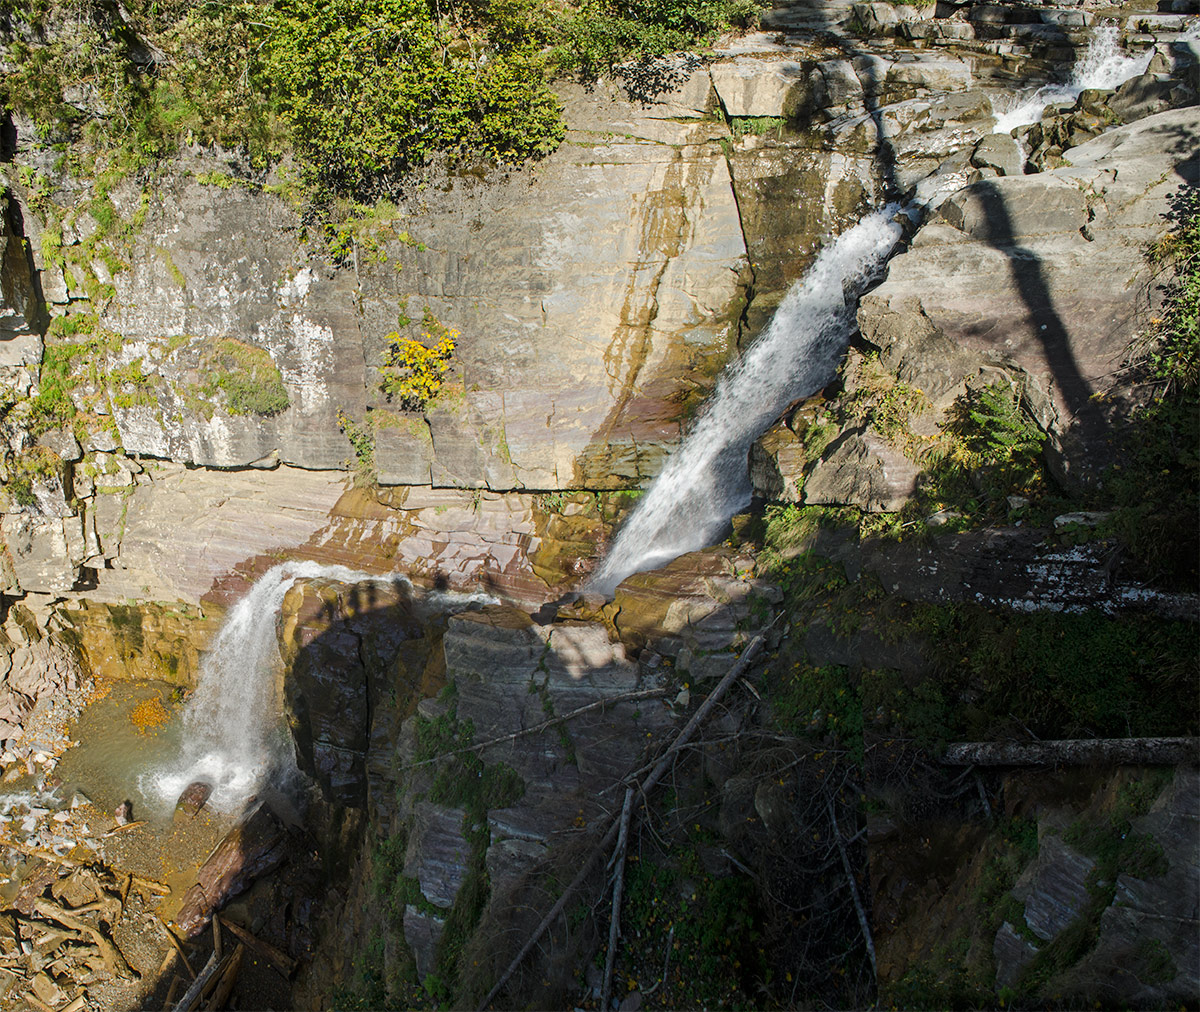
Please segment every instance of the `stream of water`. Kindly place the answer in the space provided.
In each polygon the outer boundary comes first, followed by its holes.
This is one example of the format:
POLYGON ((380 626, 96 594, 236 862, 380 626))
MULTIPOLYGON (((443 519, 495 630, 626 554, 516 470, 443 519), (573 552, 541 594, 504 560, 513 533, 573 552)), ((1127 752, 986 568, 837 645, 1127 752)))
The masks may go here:
POLYGON ((1073 103, 1085 89, 1115 89, 1128 80, 1143 73, 1149 63, 1150 53, 1137 57, 1129 56, 1121 47, 1119 29, 1114 25, 1105 25, 1094 30, 1083 56, 1076 63, 1066 84, 1047 84, 1030 93, 1013 97, 1011 106, 1003 112, 997 112, 994 133, 1008 133, 1019 127, 1036 123, 1041 117, 1046 106, 1062 102, 1073 103))
MULTIPOLYGON (((866 217, 822 252, 806 276, 789 291, 767 329, 743 359, 725 371, 697 424, 672 456, 619 533, 613 547, 588 582, 588 589, 610 596, 620 582, 633 573, 658 567, 682 554, 710 545, 733 515, 749 503, 751 491, 746 459, 751 444, 788 404, 820 389, 831 380, 853 328, 857 297, 878 274, 901 234, 895 204, 866 217)), ((1014 98, 1012 107, 997 117, 996 133, 1038 121, 1046 105, 1059 100, 1074 100, 1084 88, 1114 88, 1145 70, 1150 56, 1130 57, 1122 50, 1116 26, 1098 27, 1066 85, 1045 85, 1027 96, 1014 98)), ((942 177, 919 186, 912 214, 937 190, 966 181, 942 177)))
POLYGON ((712 544, 732 515, 747 505, 752 495, 746 460, 751 443, 793 401, 811 395, 831 381, 854 326, 857 296, 875 278, 903 233, 895 203, 869 215, 823 250, 806 275, 789 290, 769 325, 743 358, 727 369, 699 419, 622 528, 609 554, 589 580, 589 589, 609 595, 629 574, 658 566, 682 554, 712 544))
POLYGON ((280 663, 276 627, 284 597, 298 579, 325 577, 350 582, 374 578, 340 566, 327 566, 312 562, 288 562, 273 567, 231 608, 201 666, 197 686, 184 711, 180 751, 176 760, 144 773, 138 784, 146 797, 157 797, 164 806, 172 806, 183 789, 194 780, 208 782, 213 789, 209 804, 221 811, 241 802, 266 781, 284 788, 297 773, 293 748, 282 718, 282 701, 275 697, 280 663))

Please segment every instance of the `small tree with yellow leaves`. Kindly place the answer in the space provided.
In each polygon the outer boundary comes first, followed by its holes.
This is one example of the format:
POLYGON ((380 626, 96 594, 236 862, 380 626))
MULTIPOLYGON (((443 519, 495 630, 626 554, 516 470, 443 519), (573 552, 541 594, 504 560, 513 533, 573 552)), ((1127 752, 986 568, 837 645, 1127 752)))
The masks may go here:
POLYGON ((439 394, 445 376, 450 368, 459 335, 459 331, 442 326, 427 308, 424 313, 422 334, 424 342, 402 337, 396 331, 387 336, 388 346, 383 367, 381 387, 390 400, 395 400, 403 410, 422 412, 439 394))

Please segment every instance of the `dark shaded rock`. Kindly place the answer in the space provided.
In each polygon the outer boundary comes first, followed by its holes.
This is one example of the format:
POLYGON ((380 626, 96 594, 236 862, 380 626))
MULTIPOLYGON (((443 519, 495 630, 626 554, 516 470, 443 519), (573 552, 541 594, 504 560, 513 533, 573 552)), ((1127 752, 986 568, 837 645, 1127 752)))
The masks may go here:
POLYGON ((177 815, 181 814, 194 818, 205 805, 212 792, 212 785, 203 781, 197 781, 188 785, 181 794, 177 802, 175 810, 177 815))
POLYGON ((999 988, 1016 988, 1019 983, 1022 972, 1035 957, 1038 950, 1029 940, 1021 936, 1008 921, 1004 921, 997 933, 993 945, 993 956, 996 966, 995 984, 999 988))
POLYGON ((423 637, 424 627, 414 612, 411 594, 406 585, 383 580, 348 585, 335 580, 317 579, 297 582, 286 595, 281 611, 280 632, 281 653, 288 668, 284 691, 300 767, 317 781, 329 802, 361 808, 366 799, 366 758, 371 737, 372 702, 395 677, 395 664, 403 643, 423 637))
POLYGON ((423 895, 432 903, 444 909, 450 908, 466 875, 470 846, 463 833, 464 810, 421 801, 414 806, 403 874, 418 880, 423 895))
POLYGON ((14 226, 19 217, 18 207, 6 192, 0 195, 0 366, 35 365, 41 360, 42 339, 38 328, 40 305, 22 235, 14 226))
POLYGON ((1139 877, 1129 872, 1119 875, 1113 903, 1103 912, 1096 949, 1081 961, 1068 982, 1067 990, 1076 994, 1094 995, 1098 986, 1115 1001, 1139 1007, 1166 1007, 1191 1001, 1200 990, 1200 771, 1191 763, 1177 766, 1173 783, 1164 790, 1149 813, 1133 822, 1132 833, 1149 835, 1162 852, 1164 872, 1139 877))
POLYGON ((1039 846, 1037 858, 1014 885, 1011 893, 1025 904, 1025 922, 1038 937, 1051 942, 1080 915, 1089 901, 1088 877, 1095 865, 1094 861, 1065 844, 1056 831, 1046 831, 1043 827, 1039 833, 1039 846))
POLYGON ((403 934, 415 960, 418 977, 422 979, 434 969, 438 945, 445 927, 445 920, 419 910, 414 905, 406 905, 403 917, 403 934))

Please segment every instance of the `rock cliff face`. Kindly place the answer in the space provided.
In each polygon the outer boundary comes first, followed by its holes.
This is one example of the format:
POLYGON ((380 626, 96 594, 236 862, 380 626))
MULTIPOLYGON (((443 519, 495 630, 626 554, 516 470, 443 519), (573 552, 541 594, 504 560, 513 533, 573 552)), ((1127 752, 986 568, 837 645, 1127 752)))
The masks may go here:
MULTIPOLYGON (((335 256, 310 240, 289 202, 286 166, 265 179, 214 153, 188 152, 147 187, 127 179, 106 197, 126 232, 111 237, 20 123, 13 162, 37 169, 38 191, 10 171, 4 284, 14 391, 28 391, 48 311, 51 347, 68 346, 80 328, 102 337, 67 365, 71 396, 86 419, 84 442, 39 440, 62 463, 32 475, 37 507, 13 503, 4 520, 9 591, 60 593, 94 584, 95 597, 196 601, 240 562, 306 545, 335 513, 337 474, 357 457, 383 485, 491 490, 620 489, 646 484, 738 345, 752 338, 827 236, 932 173, 975 182, 938 207, 886 284, 863 303, 861 325, 886 364, 942 403, 983 367, 1026 377, 1060 471, 1086 479, 1107 414, 1094 402, 1146 297, 1138 244, 1152 237, 1176 167, 1185 175, 1194 118, 1182 111, 1072 150, 1072 166, 1025 177, 1013 139, 990 131, 1015 74, 1036 74, 1086 42, 1087 14, 1033 22, 970 5, 948 16, 865 4, 835 9, 780 8, 754 33, 703 60, 679 57, 659 65, 652 94, 633 77, 562 92, 570 134, 562 149, 535 166, 486 179, 455 175, 357 221, 335 256), (423 413, 402 412, 380 389, 389 333, 419 336, 425 312, 460 332, 449 385, 423 413), (1087 289, 1095 268, 1122 281, 1100 294, 1087 289), (233 380, 250 385, 260 399, 230 399, 233 380), (852 18, 866 30, 857 38, 841 30, 852 18)), ((851 434, 808 478, 807 500, 893 506, 906 494, 904 462, 871 433, 851 434)), ((1188 100, 1189 43, 1173 43, 1179 24, 1153 22, 1159 45, 1140 87, 1161 97, 1116 105, 1129 117, 1188 100)), ((1062 137, 1073 144, 1103 127, 1077 113, 1062 137)), ((521 531, 529 501, 510 498, 502 528, 521 531)), ((486 569, 512 570, 492 542, 474 550, 486 569)), ((547 593, 522 576, 527 597, 547 593)))
MULTIPOLYGON (((201 655, 225 608, 279 560, 343 564, 361 576, 403 573, 434 594, 317 578, 295 584, 278 622, 286 705, 300 766, 315 783, 311 825, 326 853, 346 858, 329 885, 320 929, 329 958, 300 977, 297 994, 316 1007, 370 955, 394 1006, 462 971, 458 993, 477 1000, 580 859, 585 831, 620 812, 622 795, 783 601, 738 531, 728 544, 626 579, 610 602, 574 592, 717 382, 829 239, 889 199, 911 209, 907 245, 857 307, 858 330, 836 384, 786 412, 752 449, 751 478, 765 500, 892 514, 917 501, 935 441, 967 397, 997 384, 1011 389, 1064 489, 1093 488, 1118 451, 1110 438, 1144 399, 1118 367, 1162 299, 1144 259, 1174 194, 1198 183, 1194 16, 1124 10, 1123 39, 1147 64, 1121 87, 1055 93, 1035 123, 994 133, 1018 86, 1044 81, 1080 57, 1103 13, 1094 3, 1030 7, 966 1, 917 7, 879 3, 781 3, 706 57, 676 56, 560 93, 570 130, 558 152, 522 168, 434 173, 395 202, 363 210, 330 242, 292 205, 291 165, 259 173, 228 152, 187 149, 149 181, 125 178, 97 199, 21 121, 5 153, 0 242, 0 535, 0 737, 17 736, 33 705, 93 674, 195 683, 201 655), (382 387, 390 340, 438 333, 457 331, 452 363, 438 396, 410 411, 382 387), (483 590, 493 603, 468 609, 438 593, 483 590)), ((910 909, 951 922, 976 854, 943 881, 896 842, 911 812, 858 829, 858 754, 832 729, 835 712, 787 681, 785 720, 748 680, 672 788, 695 805, 674 807, 661 836, 693 835, 698 864, 669 863, 671 890, 695 900, 699 881, 731 884, 773 907, 775 939, 797 974, 835 973, 827 953, 795 950, 799 906, 829 914, 813 931, 857 951, 870 854, 882 981, 897 980, 922 958, 910 909)), ((1005 916, 971 939, 987 965, 983 990, 1104 979, 1116 1002, 1189 1001, 1197 986, 1197 951, 1153 920, 1157 903, 1192 921, 1195 770, 1184 770, 1131 825, 1160 842, 1169 870, 1127 863, 1113 870, 1108 903, 1095 901, 1096 848, 1069 831, 1077 818, 1110 819, 1117 787, 1030 813, 1015 800, 1004 817, 1034 820, 1021 865, 994 897, 1005 916), (1045 955, 1087 917, 1096 944, 1064 970, 1045 955), (1127 958, 1140 962, 1129 979, 1110 970, 1127 958)), ((1025 525, 1027 498, 1007 499, 1013 526, 890 545, 823 529, 804 542, 838 573, 812 573, 814 597, 848 581, 863 595, 766 642, 850 686, 859 667, 903 679, 932 669, 924 639, 888 640, 854 611, 916 603, 1195 619, 1195 601, 1114 577, 1118 542, 1092 533, 1094 515, 1065 512, 1054 532, 1025 525)), ((579 997, 569 968, 595 940, 593 918, 571 912, 516 993, 551 1007, 579 997)), ((937 829, 965 851, 1013 827, 937 829)), ((978 780, 981 800, 1017 797, 1019 785, 978 780)), ((960 518, 936 504, 914 521, 932 529, 960 518)), ((875 999, 871 980, 844 1001, 875 999)))

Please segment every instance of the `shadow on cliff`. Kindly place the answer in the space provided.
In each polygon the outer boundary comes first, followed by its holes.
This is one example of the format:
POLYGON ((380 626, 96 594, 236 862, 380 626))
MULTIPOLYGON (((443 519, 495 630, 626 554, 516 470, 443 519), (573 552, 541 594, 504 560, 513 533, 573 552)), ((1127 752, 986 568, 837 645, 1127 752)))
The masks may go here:
MULTIPOLYGON (((474 606, 453 620, 446 597, 380 581, 349 585, 314 578, 297 583, 284 603, 278 627, 285 666, 285 706, 300 766, 314 782, 298 842, 284 865, 234 902, 235 913, 295 960, 308 961, 287 1000, 329 996, 336 987, 358 989, 367 1007, 405 1007, 424 992, 397 992, 395 959, 368 945, 371 933, 383 938, 386 953, 407 952, 408 920, 433 908, 404 891, 427 873, 411 843, 439 825, 439 804, 471 840, 474 803, 453 800, 505 767, 521 769, 528 807, 486 796, 480 825, 509 825, 486 855, 482 893, 466 879, 446 925, 474 911, 439 960, 462 961, 461 998, 473 1004, 494 980, 598 840, 605 818, 619 814, 622 786, 638 781, 667 738, 651 748, 645 729, 680 726, 695 702, 674 715, 666 703, 677 690, 666 685, 651 698, 619 701, 573 716, 581 703, 674 678, 679 637, 633 622, 634 599, 618 600, 630 625, 621 644, 612 647, 610 621, 579 606, 545 607, 535 614, 512 605, 474 606), (488 741, 501 730, 519 734, 472 757, 449 751, 413 786, 408 740, 488 741), (530 851, 530 811, 550 820, 551 856, 514 881, 511 862, 530 851), (447 693, 446 629, 453 622, 456 690, 447 693), (398 808, 415 791, 423 814, 398 808), (417 727, 400 731, 424 699, 417 727), (374 879, 361 878, 364 858, 374 863, 374 879), (559 781, 577 786, 560 795, 559 781)), ((723 988, 749 1002, 789 1003, 813 992, 868 1004, 874 987, 846 879, 846 859, 866 878, 855 768, 826 748, 804 746, 759 725, 754 693, 736 684, 636 821, 631 840, 621 973, 655 981, 679 1008, 723 988), (842 824, 844 855, 831 843, 830 804, 842 824), (674 923, 658 915, 677 904, 674 923)), ((596 950, 577 958, 581 939, 597 946, 609 911, 602 864, 495 1006, 562 1007, 587 987, 574 974, 596 950)), ((733 664, 735 652, 693 659, 692 700, 716 684, 708 673, 733 664)), ((744 608, 708 601, 706 622, 724 636, 745 619, 744 608)), ((426 844, 448 847, 440 827, 426 844)))

